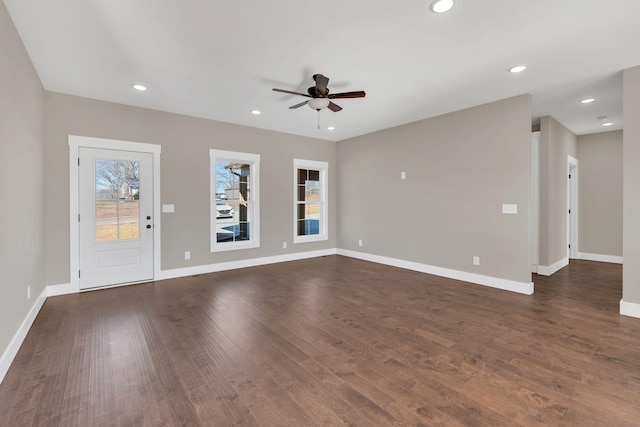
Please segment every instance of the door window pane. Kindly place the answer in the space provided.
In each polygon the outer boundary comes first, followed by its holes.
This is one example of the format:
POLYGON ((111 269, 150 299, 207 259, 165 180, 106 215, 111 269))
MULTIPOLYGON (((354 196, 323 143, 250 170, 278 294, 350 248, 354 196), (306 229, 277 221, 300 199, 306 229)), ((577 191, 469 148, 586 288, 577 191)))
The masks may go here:
POLYGON ((139 162, 107 159, 95 159, 95 208, 96 222, 95 237, 97 242, 138 239, 140 235, 139 212, 139 201, 140 197, 139 186, 139 162))

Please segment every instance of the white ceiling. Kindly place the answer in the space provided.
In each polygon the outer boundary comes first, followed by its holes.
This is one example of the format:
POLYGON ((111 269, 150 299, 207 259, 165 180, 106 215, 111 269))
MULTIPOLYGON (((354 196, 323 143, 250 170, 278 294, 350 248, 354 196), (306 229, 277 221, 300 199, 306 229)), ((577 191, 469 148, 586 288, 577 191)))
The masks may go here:
POLYGON ((525 93, 531 93, 533 119, 550 114, 578 135, 622 128, 622 70, 640 64, 640 0, 459 0, 450 12, 438 15, 429 11, 430 0, 327 0, 321 1, 287 0, 4 0, 46 90, 330 140, 339 140, 525 93), (306 99, 271 91, 272 87, 305 92, 316 72, 329 76, 331 93, 365 89, 367 98, 336 100, 344 109, 336 114, 326 109, 320 112, 321 130, 317 129, 318 114, 306 106, 293 111, 287 108, 306 99), (528 64, 528 70, 515 76, 506 71, 511 65, 528 64), (606 115, 615 125, 605 129, 596 117, 606 115), (132 90, 134 82, 149 86, 147 93, 132 90), (579 99, 595 97, 593 105, 580 105, 579 99), (258 117, 251 114, 253 108, 263 111, 258 117))

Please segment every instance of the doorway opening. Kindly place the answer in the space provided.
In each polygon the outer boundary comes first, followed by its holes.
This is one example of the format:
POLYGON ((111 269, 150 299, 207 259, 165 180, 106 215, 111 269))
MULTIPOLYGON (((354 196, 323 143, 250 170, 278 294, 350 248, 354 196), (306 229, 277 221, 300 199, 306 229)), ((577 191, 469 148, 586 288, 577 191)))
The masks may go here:
POLYGON ((532 132, 531 143, 531 170, 530 193, 530 225, 529 229, 530 253, 530 258, 531 270, 534 274, 538 272, 539 257, 540 209, 540 132, 532 132))
POLYGON ((577 259, 578 257, 578 200, 578 160, 572 156, 568 156, 567 167, 567 259, 577 259))

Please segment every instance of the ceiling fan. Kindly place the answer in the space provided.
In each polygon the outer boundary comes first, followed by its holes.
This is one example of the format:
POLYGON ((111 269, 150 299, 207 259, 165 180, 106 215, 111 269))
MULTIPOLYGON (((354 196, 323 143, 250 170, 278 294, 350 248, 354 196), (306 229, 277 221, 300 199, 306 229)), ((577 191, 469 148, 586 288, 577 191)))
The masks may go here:
POLYGON ((310 99, 290 107, 288 109, 295 109, 307 104, 311 108, 318 111, 325 108, 329 108, 332 112, 337 112, 343 109, 342 108, 329 100, 334 99, 359 98, 365 97, 365 91, 342 92, 342 93, 330 94, 327 86, 330 79, 321 74, 314 74, 313 78, 316 84, 308 88, 307 94, 281 89, 273 88, 273 91, 297 95, 312 98, 310 99))

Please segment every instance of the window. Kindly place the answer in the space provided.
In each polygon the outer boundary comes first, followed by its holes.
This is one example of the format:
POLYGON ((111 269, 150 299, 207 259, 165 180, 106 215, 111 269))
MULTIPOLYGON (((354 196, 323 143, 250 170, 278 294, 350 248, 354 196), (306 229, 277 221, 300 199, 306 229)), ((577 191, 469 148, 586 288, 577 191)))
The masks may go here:
POLYGON ((259 247, 259 189, 258 184, 260 155, 216 150, 210 150, 211 195, 211 252, 259 247))
POLYGON ((294 243, 300 243, 324 240, 328 240, 328 226, 327 222, 328 214, 327 181, 328 163, 324 162, 294 159, 294 243))

